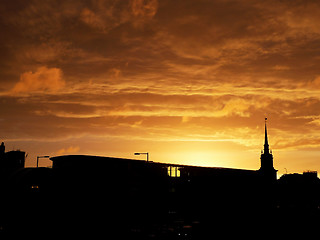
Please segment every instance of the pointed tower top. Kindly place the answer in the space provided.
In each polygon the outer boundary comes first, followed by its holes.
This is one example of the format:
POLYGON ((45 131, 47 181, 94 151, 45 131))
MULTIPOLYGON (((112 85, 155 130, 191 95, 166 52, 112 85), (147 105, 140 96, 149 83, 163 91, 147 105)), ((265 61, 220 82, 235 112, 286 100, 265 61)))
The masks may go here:
POLYGON ((265 118, 265 140, 264 147, 264 151, 265 155, 267 153, 269 153, 269 147, 268 140, 267 131, 267 127, 266 122, 267 124, 267 118, 265 118))

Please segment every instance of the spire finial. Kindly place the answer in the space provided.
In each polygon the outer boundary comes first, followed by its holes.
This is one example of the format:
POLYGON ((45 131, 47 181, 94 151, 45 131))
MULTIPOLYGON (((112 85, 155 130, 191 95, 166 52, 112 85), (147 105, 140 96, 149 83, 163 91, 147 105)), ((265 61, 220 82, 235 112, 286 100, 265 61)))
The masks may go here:
POLYGON ((269 153, 269 146, 268 142, 267 129, 267 124, 266 126, 267 121, 267 117, 265 117, 265 138, 264 149, 264 153, 269 153))

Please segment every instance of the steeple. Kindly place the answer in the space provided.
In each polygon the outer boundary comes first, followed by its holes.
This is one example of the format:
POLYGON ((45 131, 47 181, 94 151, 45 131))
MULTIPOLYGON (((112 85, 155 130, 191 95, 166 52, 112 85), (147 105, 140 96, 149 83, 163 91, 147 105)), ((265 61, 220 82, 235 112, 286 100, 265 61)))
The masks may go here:
POLYGON ((265 118, 265 138, 264 149, 264 153, 267 154, 269 153, 269 148, 268 139, 267 132, 267 128, 266 121, 267 123, 267 118, 265 118))
POLYGON ((266 179, 272 180, 270 181, 276 180, 276 176, 277 170, 274 169, 273 164, 273 157, 272 153, 269 149, 268 139, 267 130, 267 118, 265 118, 265 134, 264 151, 261 151, 261 158, 260 156, 261 162, 261 166, 259 170, 260 174, 266 179))

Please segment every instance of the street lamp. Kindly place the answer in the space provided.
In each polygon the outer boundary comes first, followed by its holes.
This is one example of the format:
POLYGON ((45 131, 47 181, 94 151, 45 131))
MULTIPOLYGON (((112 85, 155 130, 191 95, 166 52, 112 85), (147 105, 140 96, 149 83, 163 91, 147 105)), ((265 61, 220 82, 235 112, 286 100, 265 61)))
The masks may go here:
POLYGON ((37 156, 37 169, 39 164, 39 159, 42 158, 49 158, 49 156, 37 156))
POLYGON ((137 152, 133 154, 136 155, 146 155, 147 157, 147 162, 149 162, 149 153, 148 152, 142 153, 137 152))

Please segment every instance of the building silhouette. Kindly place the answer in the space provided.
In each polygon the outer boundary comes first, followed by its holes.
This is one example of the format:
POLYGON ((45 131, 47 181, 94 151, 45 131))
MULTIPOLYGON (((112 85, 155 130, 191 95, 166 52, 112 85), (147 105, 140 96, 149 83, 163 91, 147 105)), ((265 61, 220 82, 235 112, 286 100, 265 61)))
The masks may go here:
POLYGON ((0 217, 0 229, 9 233, 19 231, 34 233, 54 233, 58 234, 77 233, 81 237, 84 233, 91 235, 95 233, 99 236, 105 234, 133 239, 205 239, 223 234, 225 236, 231 235, 239 237, 240 232, 248 227, 270 235, 289 229, 296 224, 315 225, 319 222, 320 188, 316 172, 307 172, 302 175, 286 175, 277 180, 277 171, 273 166, 273 155, 269 148, 267 125, 265 121, 264 149, 261 153, 261 165, 259 170, 252 170, 212 167, 204 167, 120 158, 83 155, 68 155, 51 157, 52 168, 27 168, 5 151, 4 143, 0 147, 0 159, 13 159, 14 169, 4 182, 1 188, 5 198, 0 199, 3 213, 0 217))
POLYGON ((273 157, 272 152, 269 148, 267 130, 267 126, 266 124, 267 118, 265 118, 265 139, 264 148, 261 152, 261 156, 260 158, 261 162, 261 166, 259 170, 258 170, 260 175, 267 181, 276 181, 277 177, 277 170, 274 169, 273 164, 273 157))
POLYGON ((5 152, 5 145, 3 141, 0 146, 0 171, 4 173, 11 172, 21 168, 24 168, 25 164, 25 152, 18 150, 14 150, 7 152, 5 152))

